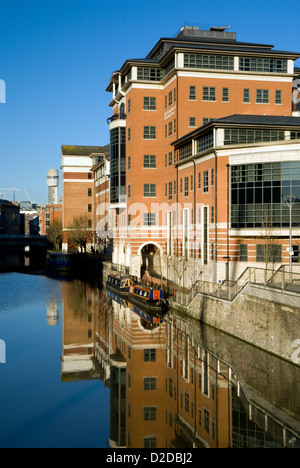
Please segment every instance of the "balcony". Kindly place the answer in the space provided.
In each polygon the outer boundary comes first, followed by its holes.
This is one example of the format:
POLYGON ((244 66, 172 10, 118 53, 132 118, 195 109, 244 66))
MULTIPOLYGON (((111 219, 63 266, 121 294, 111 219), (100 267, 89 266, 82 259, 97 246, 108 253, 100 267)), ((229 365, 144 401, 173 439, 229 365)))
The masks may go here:
POLYGON ((110 124, 115 121, 120 120, 126 120, 127 116, 126 114, 122 113, 118 114, 116 114, 111 117, 107 119, 107 124, 110 124))

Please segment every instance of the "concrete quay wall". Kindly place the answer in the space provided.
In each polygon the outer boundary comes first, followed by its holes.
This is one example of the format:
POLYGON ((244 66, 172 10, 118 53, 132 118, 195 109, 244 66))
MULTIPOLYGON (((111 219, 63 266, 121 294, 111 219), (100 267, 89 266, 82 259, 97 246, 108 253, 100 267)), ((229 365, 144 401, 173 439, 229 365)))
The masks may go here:
POLYGON ((243 292, 234 301, 230 302, 204 295, 198 294, 186 309, 172 301, 172 307, 204 323, 266 351, 295 364, 300 366, 300 307, 299 294, 291 294, 287 295, 282 292, 275 293, 263 290, 252 285, 248 285, 243 292))

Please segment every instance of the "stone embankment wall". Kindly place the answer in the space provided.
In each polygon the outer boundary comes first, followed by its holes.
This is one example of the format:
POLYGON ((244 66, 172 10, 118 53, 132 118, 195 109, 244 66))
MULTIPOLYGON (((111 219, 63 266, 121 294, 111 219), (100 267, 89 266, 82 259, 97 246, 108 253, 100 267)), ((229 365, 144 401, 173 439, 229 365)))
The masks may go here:
POLYGON ((285 297, 280 293, 272 295, 265 291, 250 286, 232 302, 198 294, 188 308, 184 310, 173 302, 172 308, 179 309, 193 318, 227 333, 255 346, 269 352, 295 364, 300 365, 300 295, 285 297))

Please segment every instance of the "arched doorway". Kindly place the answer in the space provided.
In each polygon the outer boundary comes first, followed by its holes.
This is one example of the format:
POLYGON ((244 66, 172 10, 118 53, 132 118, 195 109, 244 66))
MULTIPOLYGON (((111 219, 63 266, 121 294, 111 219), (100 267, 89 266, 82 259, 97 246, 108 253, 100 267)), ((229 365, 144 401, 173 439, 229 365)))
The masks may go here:
POLYGON ((149 277, 158 275, 160 277, 161 273, 162 272, 157 270, 159 270, 158 265, 159 262, 156 261, 157 257, 157 253, 158 254, 160 250, 159 246, 155 244, 150 243, 142 246, 140 250, 141 260, 141 278, 142 278, 146 275, 151 276, 149 277))

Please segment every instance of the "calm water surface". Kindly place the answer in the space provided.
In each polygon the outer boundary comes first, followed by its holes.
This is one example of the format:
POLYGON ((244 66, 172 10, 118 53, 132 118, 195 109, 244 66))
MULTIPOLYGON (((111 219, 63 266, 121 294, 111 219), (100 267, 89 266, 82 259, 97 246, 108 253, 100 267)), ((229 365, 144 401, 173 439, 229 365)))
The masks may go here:
POLYGON ((70 281, 13 273, 0 275, 0 338, 6 345, 6 362, 0 364, 0 447, 112 447, 143 448, 262 447, 300 447, 300 369, 217 331, 171 312, 162 320, 153 317, 102 288, 77 280, 70 281))

